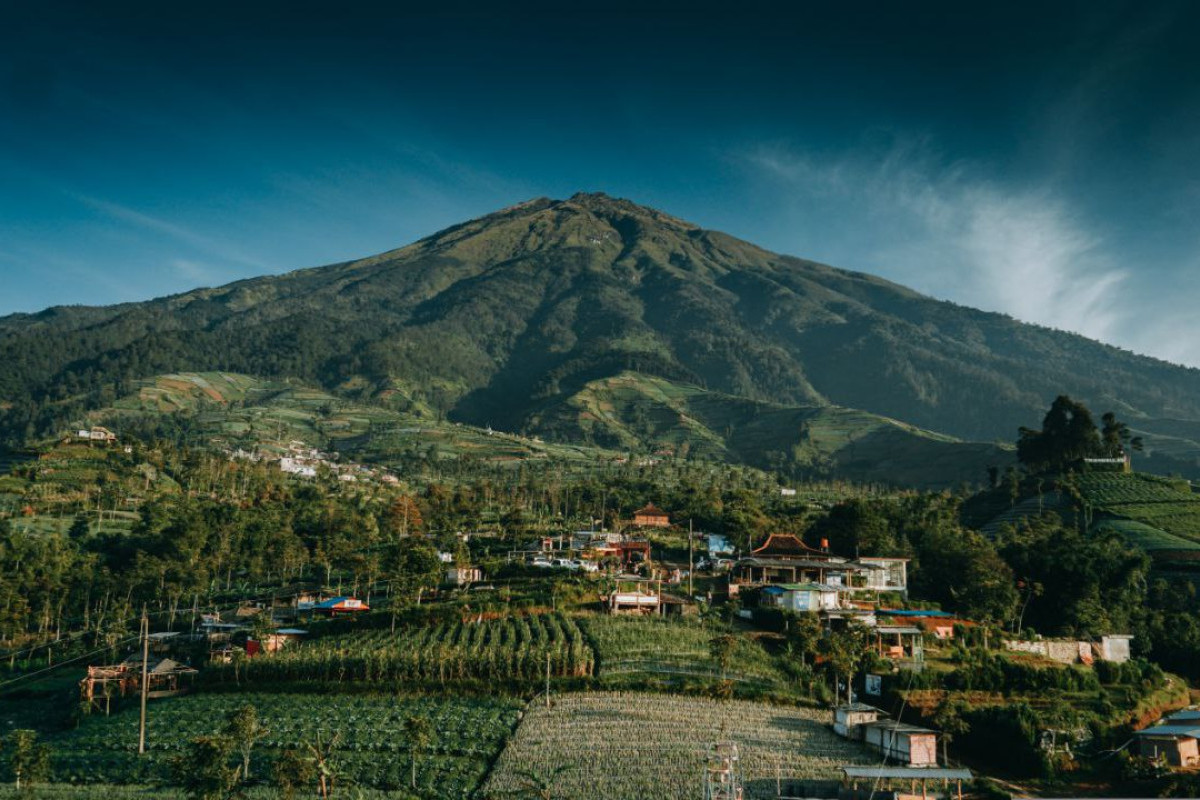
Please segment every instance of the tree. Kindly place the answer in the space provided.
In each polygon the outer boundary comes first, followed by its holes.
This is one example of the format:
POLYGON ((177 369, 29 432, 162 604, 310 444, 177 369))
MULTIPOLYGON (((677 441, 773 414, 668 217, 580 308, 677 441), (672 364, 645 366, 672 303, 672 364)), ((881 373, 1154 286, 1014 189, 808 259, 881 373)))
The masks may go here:
POLYGON ((852 621, 844 630, 832 633, 821 640, 821 652, 830 671, 832 672, 835 684, 835 698, 837 698, 836 684, 839 678, 844 677, 846 682, 847 703, 851 702, 851 686, 854 675, 865 658, 869 647, 868 632, 865 626, 852 621))
POLYGON ((951 524, 932 528, 923 534, 917 548, 917 566, 911 579, 912 587, 922 598, 937 601, 964 614, 971 619, 1008 621, 1018 600, 1011 569, 997 552, 995 546, 981 534, 951 524))
POLYGON ((420 510, 414 499, 406 495, 400 495, 388 506, 386 518, 389 531, 396 536, 404 537, 420 532, 424 524, 420 510))
POLYGON ((818 645, 823 635, 823 629, 818 614, 814 612, 803 612, 790 617, 787 623, 787 641, 795 655, 799 656, 802 665, 807 666, 808 658, 817 652, 818 645))
POLYGON ((250 778, 251 753, 255 743, 268 733, 259 720, 256 709, 252 704, 246 704, 230 713, 226 723, 225 734, 231 741, 242 757, 241 778, 244 782, 250 778))
POLYGON ((333 788, 337 775, 336 749, 340 739, 340 731, 335 733, 328 741, 324 741, 318 730, 316 741, 308 744, 310 758, 318 783, 318 793, 321 798, 328 798, 333 788))
POLYGON ((1024 595, 1022 613, 1039 632, 1055 635, 1090 636, 1129 631, 1136 616, 1143 612, 1150 561, 1145 552, 1132 547, 1115 531, 1099 530, 1084 534, 1073 526, 1064 525, 1060 517, 1050 513, 1026 519, 1001 534, 998 551, 1011 568, 1024 595))
POLYGON ((948 691, 943 697, 936 709, 932 721, 941 734, 943 752, 942 757, 943 766, 949 766, 948 755, 948 745, 957 735, 964 735, 970 732, 970 725, 966 718, 971 706, 961 698, 952 698, 948 691))
POLYGON ((727 679, 728 670, 731 665, 738 641, 736 636, 730 632, 713 638, 709 642, 710 657, 719 665, 722 681, 727 679))
POLYGON ((184 751, 171 762, 171 770, 175 781, 183 787, 188 796, 197 800, 223 800, 230 796, 239 779, 239 769, 230 765, 235 743, 228 737, 220 735, 196 737, 189 743, 184 751))
POLYGON ((1118 420, 1112 411, 1102 414, 1101 440, 1106 456, 1115 458, 1127 455, 1127 448, 1138 451, 1142 451, 1144 445, 1142 437, 1133 437, 1127 424, 1118 420))
POLYGON ((48 777, 50 762, 50 752, 48 747, 38 741, 36 732, 28 729, 19 729, 13 731, 4 742, 5 749, 8 753, 7 758, 8 769, 15 781, 16 789, 21 790, 23 780, 27 788, 31 784, 43 781, 48 777))
POLYGON ((1140 437, 1131 437, 1128 426, 1118 420, 1111 411, 1102 416, 1104 431, 1098 430, 1090 411, 1084 404, 1072 400, 1069 396, 1059 395, 1052 404, 1043 421, 1041 431, 1020 427, 1017 448, 1018 460, 1032 473, 1060 470, 1081 459, 1093 457, 1118 457, 1125 453, 1125 445, 1141 450, 1142 445, 1140 437))
POLYGON ((429 746, 431 738, 431 726, 428 720, 422 716, 412 716, 407 718, 404 724, 404 730, 409 742, 410 749, 411 771, 410 787, 416 790, 417 754, 429 746))
POLYGON ((312 784, 316 777, 317 773, 316 767, 312 759, 295 749, 288 749, 283 751, 273 766, 273 777, 285 800, 292 800, 297 789, 312 784))

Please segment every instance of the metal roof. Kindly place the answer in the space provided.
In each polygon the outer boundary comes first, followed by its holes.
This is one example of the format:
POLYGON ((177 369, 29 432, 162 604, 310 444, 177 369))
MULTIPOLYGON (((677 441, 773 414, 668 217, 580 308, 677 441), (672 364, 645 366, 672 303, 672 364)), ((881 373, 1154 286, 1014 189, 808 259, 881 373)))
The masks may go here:
POLYGON ((1168 715, 1166 719, 1172 722, 1196 721, 1200 721, 1200 710, 1194 709, 1184 709, 1168 715))
POLYGON ((895 609, 878 609, 877 613, 883 615, 913 617, 955 618, 955 613, 935 610, 917 610, 895 609))
POLYGON ((874 628, 875 632, 882 634, 905 634, 909 635, 924 634, 923 629, 913 626, 899 626, 881 625, 874 628))
POLYGON ((805 582, 803 583, 779 584, 780 588, 786 591, 816 591, 826 593, 836 593, 840 590, 836 587, 814 582, 805 582))
POLYGON ((765 567, 786 567, 848 571, 862 571, 867 568, 853 566, 845 561, 832 561, 792 558, 777 558, 747 557, 741 559, 736 563, 740 566, 765 567))
POLYGON ((912 725, 894 720, 886 719, 867 723, 864 723, 864 727, 868 727, 892 730, 899 733, 912 733, 935 734, 936 731, 918 726, 912 725))
POLYGON ((1164 725, 1157 725, 1135 732, 1134 736, 1178 736, 1190 738, 1200 739, 1200 727, 1193 724, 1166 724, 1164 725))
POLYGON ((884 778, 909 779, 930 779, 969 780, 973 779, 973 773, 968 769, 964 768, 884 766, 880 767, 852 766, 839 767, 849 778, 872 779, 884 778))

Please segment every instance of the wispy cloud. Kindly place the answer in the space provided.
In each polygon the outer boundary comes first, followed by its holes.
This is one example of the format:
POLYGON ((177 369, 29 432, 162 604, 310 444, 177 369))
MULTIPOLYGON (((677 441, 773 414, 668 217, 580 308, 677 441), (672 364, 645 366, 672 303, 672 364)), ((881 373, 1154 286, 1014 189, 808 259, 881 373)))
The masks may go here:
MULTIPOLYGON (((261 272, 271 271, 272 266, 261 260, 222 240, 121 204, 80 193, 68 192, 79 202, 114 219, 165 237, 228 264, 250 267, 261 272)), ((172 260, 171 266, 188 277, 195 277, 186 273, 202 271, 211 278, 212 269, 202 268, 193 261, 180 258, 172 260)))
POLYGON ((1162 357, 1200 363, 1200 352, 1167 351, 1144 338, 1133 323, 1138 310, 1128 300, 1130 277, 1103 234, 1074 211, 1066 198, 1051 187, 1014 188, 980 176, 969 164, 940 161, 924 141, 902 142, 869 157, 858 154, 823 159, 783 147, 758 147, 737 157, 784 195, 805 196, 804 208, 852 218, 841 233, 841 252, 854 260, 840 265, 873 271, 932 295, 1133 348, 1162 357))

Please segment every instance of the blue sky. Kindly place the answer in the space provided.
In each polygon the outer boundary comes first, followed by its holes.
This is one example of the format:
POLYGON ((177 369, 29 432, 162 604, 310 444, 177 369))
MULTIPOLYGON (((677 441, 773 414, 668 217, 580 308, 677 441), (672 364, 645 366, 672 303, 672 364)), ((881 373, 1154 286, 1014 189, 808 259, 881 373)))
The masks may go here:
POLYGON ((1200 364, 1200 62, 1193 40, 1200 8, 1188 3, 909 3, 664 5, 543 3, 499 10, 448 3, 421 13, 382 3, 54 3, 0 8, 0 314, 61 304, 121 302, 369 255, 527 198, 601 189, 787 253, 881 275, 938 297, 1069 330, 1180 363, 1200 364))

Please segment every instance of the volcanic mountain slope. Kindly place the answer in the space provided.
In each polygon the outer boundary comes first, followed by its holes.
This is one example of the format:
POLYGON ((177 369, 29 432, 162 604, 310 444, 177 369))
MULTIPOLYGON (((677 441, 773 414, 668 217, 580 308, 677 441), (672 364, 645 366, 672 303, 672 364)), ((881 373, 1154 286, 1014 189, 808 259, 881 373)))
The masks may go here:
POLYGON ((1063 333, 925 297, 888 281, 774 253, 644 207, 598 194, 580 194, 563 201, 536 199, 448 229, 404 248, 357 261, 250 280, 142 303, 99 308, 63 307, 0 319, 0 424, 8 441, 50 432, 87 408, 106 405, 143 377, 178 371, 225 370, 267 377, 290 376, 348 397, 397 408, 432 408, 460 421, 512 430, 584 435, 583 427, 563 422, 590 383, 631 372, 759 403, 808 408, 834 405, 867 411, 967 439, 1012 441, 1018 425, 1036 425, 1053 396, 1066 392, 1099 410, 1113 409, 1144 433, 1167 467, 1194 469, 1200 447, 1200 373, 1063 333))

